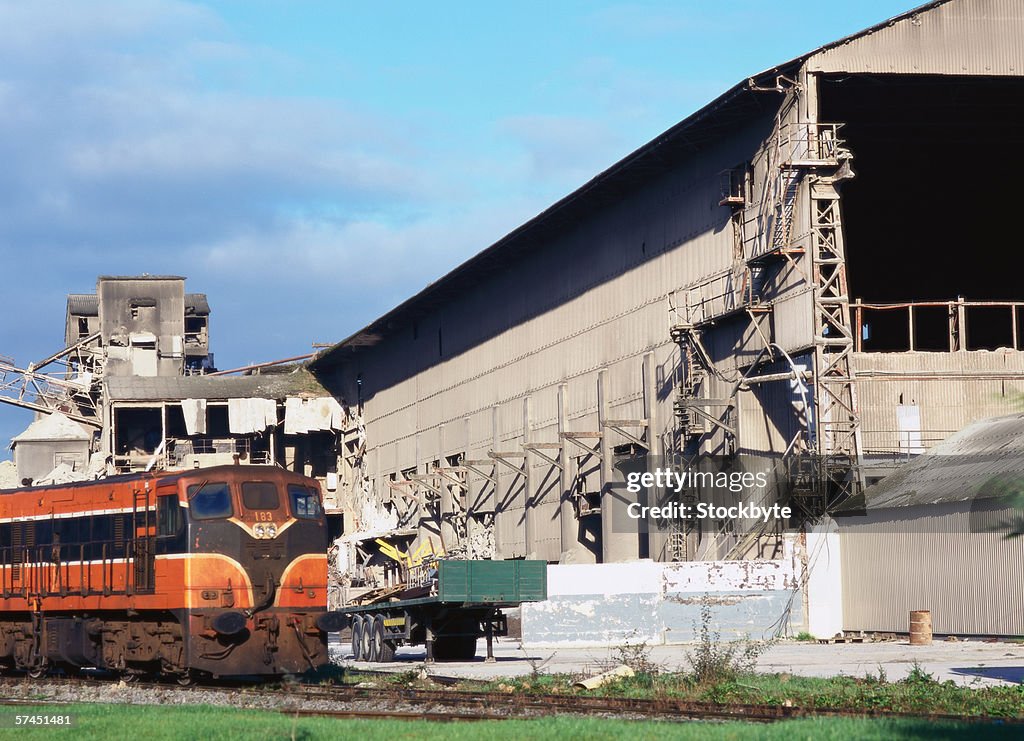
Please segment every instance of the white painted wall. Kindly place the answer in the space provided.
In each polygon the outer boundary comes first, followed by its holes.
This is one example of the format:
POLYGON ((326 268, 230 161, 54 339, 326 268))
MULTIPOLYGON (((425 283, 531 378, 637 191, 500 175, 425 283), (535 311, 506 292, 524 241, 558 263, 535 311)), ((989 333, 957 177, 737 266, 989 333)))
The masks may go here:
POLYGON ((843 631, 842 604, 841 554, 838 529, 834 519, 826 518, 821 522, 809 528, 806 537, 807 578, 806 591, 807 631, 817 638, 830 638, 843 631))
POLYGON ((523 644, 532 647, 583 646, 617 646, 627 642, 654 645, 692 641, 705 595, 710 596, 715 626, 725 640, 747 636, 758 639, 772 636, 778 625, 788 625, 790 634, 805 628, 803 599, 800 588, 803 565, 790 548, 784 558, 772 560, 705 561, 666 563, 642 560, 627 563, 548 565, 548 600, 521 605, 523 644))

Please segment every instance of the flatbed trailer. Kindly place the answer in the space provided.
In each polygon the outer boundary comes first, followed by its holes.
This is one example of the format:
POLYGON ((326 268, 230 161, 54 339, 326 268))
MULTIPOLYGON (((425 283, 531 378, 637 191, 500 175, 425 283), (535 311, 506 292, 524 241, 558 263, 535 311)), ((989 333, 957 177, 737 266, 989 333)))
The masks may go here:
POLYGON ((487 660, 493 661, 493 638, 508 635, 507 619, 502 610, 529 602, 546 600, 546 562, 533 560, 494 561, 440 560, 429 566, 437 572, 426 572, 421 597, 415 587, 406 591, 406 598, 343 607, 337 611, 339 630, 351 627, 353 652, 357 661, 391 662, 398 646, 425 644, 428 662, 439 660, 469 660, 475 657, 478 638, 486 638, 487 660))

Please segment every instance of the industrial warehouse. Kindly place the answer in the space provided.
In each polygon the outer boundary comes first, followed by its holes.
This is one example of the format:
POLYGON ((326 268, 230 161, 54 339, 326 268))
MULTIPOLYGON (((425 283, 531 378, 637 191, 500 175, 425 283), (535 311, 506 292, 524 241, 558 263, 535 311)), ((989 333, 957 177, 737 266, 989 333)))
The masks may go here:
POLYGON ((1013 0, 939 0, 748 78, 384 315, 313 356, 218 372, 213 361, 207 295, 187 293, 179 276, 103 276, 94 295, 69 295, 65 349, 30 367, 0 363, 2 400, 33 409, 40 418, 13 442, 18 486, 117 474, 235 464, 275 465, 320 481, 331 539, 331 604, 334 608, 393 590, 394 563, 418 565, 431 557, 547 562, 547 597, 519 607, 523 643, 530 645, 613 645, 627 638, 658 644, 689 641, 707 594, 723 635, 906 633, 908 612, 929 609, 936 634, 1024 636, 1019 587, 1024 539, 1007 538, 1017 510, 1001 498, 1019 475, 1024 389, 1022 257, 1010 245, 1024 146, 1024 6, 1013 0), (633 488, 628 482, 690 466, 759 485, 633 488), (691 506, 708 516, 641 519, 630 511, 691 506), (923 579, 921 563, 945 565, 923 579), (46 374, 59 361, 68 372, 46 374))
MULTIPOLYGON (((329 390, 360 411, 366 444, 346 471, 346 535, 364 563, 373 563, 375 537, 435 538, 447 551, 462 546, 478 557, 547 559, 550 600, 524 610, 524 633, 541 642, 614 640, 634 630, 654 642, 692 635, 692 596, 706 590, 721 595, 723 631, 767 632, 779 620, 824 637, 842 631, 906 631, 907 610, 930 608, 937 633, 1024 635, 1024 612, 1015 606, 1024 542, 970 531, 966 518, 927 536, 915 535, 922 510, 891 510, 893 499, 870 486, 978 420, 1019 412, 1024 381, 1019 257, 1011 247, 1003 203, 1016 193, 1024 136, 1024 7, 1010 0, 953 0, 933 3, 748 78, 396 308, 315 358, 309 368, 329 390), (696 454, 767 462, 788 481, 786 500, 800 516, 793 520, 676 522, 647 533, 615 511, 627 507, 624 462, 649 469, 696 454), (820 515, 848 497, 863 497, 870 511, 876 496, 890 517, 886 548, 865 547, 857 516, 826 525, 820 515), (947 552, 961 564, 908 591, 920 564, 947 552)), ((967 508, 991 470, 960 461, 956 492, 934 500, 911 480, 919 504, 958 498, 967 508)))

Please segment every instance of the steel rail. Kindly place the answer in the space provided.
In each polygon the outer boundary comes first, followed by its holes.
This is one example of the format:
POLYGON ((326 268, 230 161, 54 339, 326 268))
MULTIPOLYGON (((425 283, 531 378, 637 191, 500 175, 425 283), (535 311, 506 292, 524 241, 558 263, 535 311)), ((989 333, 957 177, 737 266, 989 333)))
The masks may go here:
MULTIPOLYGON (((180 687, 172 683, 138 681, 127 684, 129 689, 192 692, 239 691, 242 697, 257 699, 285 699, 342 703, 375 703, 399 707, 366 707, 314 708, 307 707, 259 708, 290 715, 365 718, 421 719, 438 721, 479 720, 544 717, 560 714, 607 717, 623 716, 653 720, 698 720, 768 722, 817 716, 824 717, 897 719, 986 724, 1024 725, 1024 716, 1010 717, 840 708, 709 702, 667 698, 654 699, 594 696, 418 689, 414 688, 292 684, 270 687, 233 681, 180 687), (411 712, 402 706, 422 706, 411 712)), ((49 677, 37 680, 6 677, 0 679, 0 686, 23 684, 43 688, 47 683, 86 687, 113 686, 113 681, 78 677, 49 677)), ((74 704, 70 701, 8 699, 0 704, 74 704)))

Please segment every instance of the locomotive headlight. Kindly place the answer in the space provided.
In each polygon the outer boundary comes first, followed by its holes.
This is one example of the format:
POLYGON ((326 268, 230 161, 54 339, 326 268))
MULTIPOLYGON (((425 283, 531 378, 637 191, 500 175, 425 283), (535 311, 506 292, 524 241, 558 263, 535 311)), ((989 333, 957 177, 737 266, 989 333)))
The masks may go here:
POLYGON ((265 533, 266 531, 266 537, 270 538, 274 538, 276 536, 277 532, 276 526, 273 524, 269 524, 266 528, 265 533))
POLYGON ((263 524, 257 524, 254 528, 254 533, 257 538, 264 538, 266 535, 266 530, 263 524))

